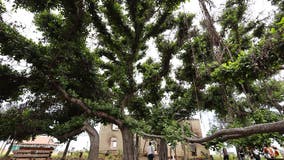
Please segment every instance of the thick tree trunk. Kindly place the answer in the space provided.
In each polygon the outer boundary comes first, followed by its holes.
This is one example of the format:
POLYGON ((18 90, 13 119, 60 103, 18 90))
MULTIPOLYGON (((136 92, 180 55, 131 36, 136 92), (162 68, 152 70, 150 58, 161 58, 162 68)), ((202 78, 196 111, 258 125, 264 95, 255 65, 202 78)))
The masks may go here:
POLYGON ((62 156, 60 160, 65 160, 66 158, 66 157, 68 150, 71 140, 70 138, 67 142, 65 149, 62 156))
POLYGON ((134 151, 134 145, 133 134, 130 130, 130 129, 124 126, 120 128, 122 134, 123 144, 123 160, 135 160, 134 155, 135 154, 134 151))
POLYGON ((159 152, 159 160, 167 160, 168 158, 168 150, 167 143, 165 139, 160 139, 159 152))
POLYGON ((175 159, 177 159, 177 151, 176 146, 174 150, 175 155, 175 159))
POLYGON ((146 142, 147 144, 148 140, 145 140, 143 146, 143 151, 142 152, 143 154, 146 153, 146 149, 145 151, 146 147, 146 142))
POLYGON ((187 158, 186 147, 184 143, 180 144, 182 145, 183 155, 184 153, 183 157, 183 160, 187 160, 187 158))
POLYGON ((1 146, 1 150, 0 155, 1 156, 3 152, 6 147, 7 143, 7 141, 3 142, 3 145, 1 146))
POLYGON ((8 157, 12 149, 14 143, 14 139, 12 139, 11 143, 6 153, 5 154, 4 159, 8 157))
MULTIPOLYGON (((182 145, 183 155, 184 153, 183 157, 183 160, 187 160, 187 155, 185 143, 180 144, 182 145)), ((182 133, 183 137, 185 137, 184 128, 184 123, 182 126, 182 133)))
POLYGON ((139 143, 140 145, 140 140, 138 135, 136 133, 135 137, 136 141, 135 139, 135 158, 134 156, 135 160, 139 160, 140 149, 139 151, 140 146, 139 143))
POLYGON ((1 148, 0 156, 1 156, 3 152, 6 147, 8 141, 10 140, 11 136, 9 136, 6 141, 3 142, 1 148))
POLYGON ((88 133, 90 140, 90 148, 88 158, 87 160, 98 160, 99 156, 99 135, 97 131, 88 123, 84 123, 84 127, 83 129, 88 133))

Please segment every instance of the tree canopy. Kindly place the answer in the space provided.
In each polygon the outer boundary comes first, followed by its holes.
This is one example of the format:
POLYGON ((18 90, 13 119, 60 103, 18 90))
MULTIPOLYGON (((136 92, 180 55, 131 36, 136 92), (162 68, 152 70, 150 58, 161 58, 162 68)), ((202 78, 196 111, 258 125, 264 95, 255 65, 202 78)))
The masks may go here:
POLYGON ((259 19, 251 19, 247 18, 249 1, 227 0, 222 13, 218 19, 213 19, 208 9, 209 1, 198 0, 204 16, 199 26, 193 25, 194 15, 180 10, 180 6, 187 1, 163 0, 146 0, 140 1, 122 0, 118 1, 108 0, 44 0, 40 1, 22 0, 13 0, 14 8, 22 8, 34 14, 34 23, 43 38, 35 41, 23 36, 16 27, 6 22, 2 15, 6 12, 4 4, 0 2, 0 54, 16 61, 24 60, 30 65, 29 71, 22 73, 1 63, 1 85, 0 100, 14 100, 26 91, 32 95, 28 102, 42 108, 48 108, 51 112, 63 106, 64 112, 69 111, 69 119, 72 124, 77 122, 76 116, 85 115, 104 123, 114 123, 120 128, 123 138, 123 160, 134 159, 133 133, 146 133, 159 135, 169 141, 174 137, 180 141, 185 140, 191 142, 200 140, 177 136, 182 132, 179 121, 187 118, 199 111, 206 110, 215 111, 218 117, 228 123, 227 127, 232 127, 235 120, 241 123, 240 128, 224 130, 200 141, 209 141, 217 137, 226 139, 246 136, 250 133, 278 132, 283 133, 283 93, 283 79, 274 78, 283 67, 284 53, 284 2, 280 0, 271 0, 271 4, 278 7, 271 24, 259 19), (268 124, 258 124, 256 120, 245 119, 253 114, 263 110, 272 111, 279 116, 277 120, 260 121, 268 124), (179 65, 175 67, 173 63, 173 59, 178 59, 179 65), (269 126, 261 130, 255 130, 265 126, 269 126), (220 26, 221 30, 217 30, 216 26, 220 26), (156 50, 151 50, 151 46, 156 50))

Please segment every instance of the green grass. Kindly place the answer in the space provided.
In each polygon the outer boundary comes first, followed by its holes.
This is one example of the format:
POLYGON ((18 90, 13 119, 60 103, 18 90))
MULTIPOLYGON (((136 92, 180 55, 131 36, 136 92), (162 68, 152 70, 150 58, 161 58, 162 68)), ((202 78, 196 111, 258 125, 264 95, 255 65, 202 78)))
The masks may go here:
MULTIPOLYGON (((99 153, 99 158, 103 158, 105 160, 121 160, 122 158, 122 156, 120 152, 119 151, 118 155, 111 155, 111 154, 107 156, 106 157, 104 153, 99 153)), ((69 151, 66 157, 67 160, 76 160, 74 159, 78 160, 79 158, 80 152, 78 151, 74 152, 70 153, 69 151)), ((56 154, 52 154, 52 156, 51 156, 53 160, 57 160, 61 159, 61 158, 63 154, 63 152, 59 152, 56 154)), ((83 156, 82 154, 81 160, 86 160, 88 157, 88 152, 83 152, 83 156)))
MULTIPOLYGON (((219 155, 221 154, 215 154, 217 155, 213 155, 214 160, 223 160, 223 156, 219 155)), ((229 160, 237 160, 237 156, 234 154, 229 154, 229 160)))
MULTIPOLYGON (((78 151, 74 152, 68 152, 68 153, 66 157, 68 159, 78 159, 80 154, 80 152, 78 151)), ((60 159, 62 157, 63 153, 64 152, 59 152, 56 154, 53 153, 51 157, 53 158, 51 159, 60 159)), ((82 159, 87 159, 88 153, 89 152, 83 152, 82 159)))

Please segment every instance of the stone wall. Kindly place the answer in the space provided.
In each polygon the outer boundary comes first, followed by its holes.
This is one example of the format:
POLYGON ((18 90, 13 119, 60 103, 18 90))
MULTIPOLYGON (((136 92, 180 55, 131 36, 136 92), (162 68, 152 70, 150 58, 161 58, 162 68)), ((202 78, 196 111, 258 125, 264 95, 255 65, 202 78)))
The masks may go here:
MULTIPOLYGON (((105 125, 107 126, 102 126, 99 135, 100 133, 100 153, 110 153, 117 154, 122 153, 122 138, 120 130, 114 125, 105 125)), ((209 156, 209 152, 203 145, 197 144, 188 144, 182 145, 181 143, 178 143, 175 149, 171 149, 169 145, 168 155, 174 155, 177 157, 183 157, 186 153, 186 155, 189 159, 196 158, 205 157, 203 156, 207 155, 209 156), (186 152, 184 153, 184 148, 186 152)), ((202 137, 200 122, 198 119, 193 119, 182 122, 182 123, 186 123, 189 125, 192 130, 194 135, 198 137, 202 137)), ((146 139, 140 138, 139 149, 140 156, 142 157, 145 155, 146 149, 150 140, 146 139)), ((159 143, 157 139, 156 143, 156 147, 158 147, 157 144, 159 143)))
POLYGON ((107 125, 105 126, 101 126, 100 133, 99 132, 100 138, 100 144, 99 149, 100 147, 100 153, 115 152, 120 152, 122 153, 123 144, 122 137, 120 130, 118 129, 116 125, 107 125))

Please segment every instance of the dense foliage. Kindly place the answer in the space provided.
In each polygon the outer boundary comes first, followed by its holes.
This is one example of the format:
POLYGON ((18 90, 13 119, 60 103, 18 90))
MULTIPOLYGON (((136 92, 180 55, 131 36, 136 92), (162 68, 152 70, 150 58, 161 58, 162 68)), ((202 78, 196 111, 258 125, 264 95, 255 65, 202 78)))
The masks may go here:
POLYGON ((2 16, 5 12, 4 5, 0 3, 0 50, 1 56, 6 56, 16 61, 23 60, 30 65, 29 71, 22 73, 1 63, 1 101, 7 100, 13 101, 23 93, 29 92, 30 94, 25 110, 39 108, 38 115, 47 112, 53 121, 48 125, 57 130, 53 134, 60 134, 64 131, 80 128, 85 118, 91 118, 104 123, 113 123, 118 125, 122 132, 124 145, 123 153, 125 159, 133 159, 134 152, 132 139, 135 132, 141 134, 145 132, 162 135, 164 139, 173 144, 178 141, 183 141, 184 136, 190 136, 189 126, 181 121, 190 117, 198 111, 206 110, 215 111, 218 117, 227 123, 226 127, 242 127, 255 124, 283 120, 283 107, 280 103, 283 99, 283 80, 275 78, 283 66, 284 54, 284 2, 276 0, 271 1, 278 9, 272 22, 268 23, 257 19, 250 19, 247 15, 249 1, 227 0, 222 13, 217 21, 221 27, 220 33, 215 29, 214 20, 208 12, 205 1, 199 1, 205 16, 199 27, 193 25, 194 14, 185 13, 178 8, 186 1, 164 0, 144 0, 140 1, 122 0, 118 1, 108 0, 44 0, 40 1, 24 0, 13 0, 15 9, 22 8, 34 14, 34 23, 42 35, 41 39, 34 41, 25 37, 12 25, 6 22, 2 16), (262 111, 266 113, 272 111, 278 119, 264 119, 258 122, 256 114, 262 111), (173 60, 177 60, 181 65, 174 67, 173 60))

